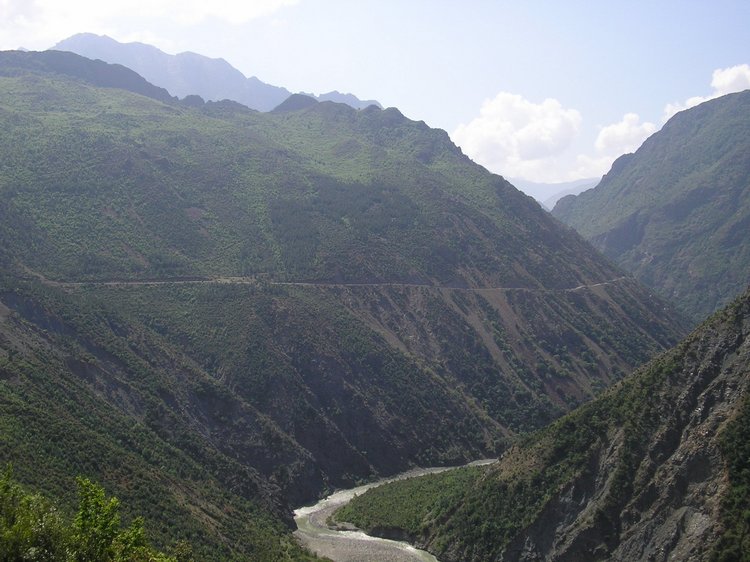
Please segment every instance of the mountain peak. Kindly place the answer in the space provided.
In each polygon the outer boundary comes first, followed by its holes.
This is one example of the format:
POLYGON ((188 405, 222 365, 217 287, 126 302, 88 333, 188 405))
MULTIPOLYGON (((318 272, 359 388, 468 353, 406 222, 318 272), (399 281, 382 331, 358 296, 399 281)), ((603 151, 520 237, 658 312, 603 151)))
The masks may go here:
POLYGON ((361 100, 351 93, 342 93, 335 90, 317 96, 318 101, 330 101, 338 103, 343 103, 357 109, 364 109, 370 106, 375 106, 382 109, 382 105, 376 100, 361 100))
POLYGON ((285 100, 271 111, 275 113, 280 113, 298 111, 307 109, 320 103, 312 97, 306 94, 292 94, 285 100))

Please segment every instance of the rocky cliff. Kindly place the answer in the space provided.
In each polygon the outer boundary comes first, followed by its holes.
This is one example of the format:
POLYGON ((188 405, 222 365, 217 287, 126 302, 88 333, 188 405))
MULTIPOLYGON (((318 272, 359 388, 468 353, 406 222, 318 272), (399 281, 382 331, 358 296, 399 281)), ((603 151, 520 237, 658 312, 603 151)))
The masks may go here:
POLYGON ((640 419, 627 419, 622 427, 609 427, 607 438, 596 444, 595 453, 578 476, 563 486, 530 525, 505 547, 503 560, 583 560, 587 559, 634 560, 707 560, 723 530, 722 501, 731 485, 722 453, 722 431, 735 417, 746 398, 750 376, 750 310, 747 297, 721 316, 719 321, 705 325, 675 352, 653 365, 651 369, 664 370, 656 385, 642 387, 646 392, 640 397, 648 403, 638 409, 640 419))

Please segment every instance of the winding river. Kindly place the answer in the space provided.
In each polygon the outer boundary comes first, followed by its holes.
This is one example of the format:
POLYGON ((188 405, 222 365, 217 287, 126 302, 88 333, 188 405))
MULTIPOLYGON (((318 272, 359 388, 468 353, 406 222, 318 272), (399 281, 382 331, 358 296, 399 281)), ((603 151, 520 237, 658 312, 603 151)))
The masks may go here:
MULTIPOLYGON (((359 531, 340 531, 329 528, 326 523, 327 518, 336 510, 347 503, 356 495, 362 494, 369 489, 392 481, 450 470, 460 467, 441 467, 439 468, 415 469, 390 478, 354 488, 335 492, 312 506, 302 507, 294 511, 297 528, 295 534, 303 545, 320 556, 329 558, 335 562, 439 562, 437 558, 425 551, 417 549, 407 543, 373 537, 359 531)), ((492 463, 496 459, 488 459, 474 462, 463 466, 474 466, 492 463)))

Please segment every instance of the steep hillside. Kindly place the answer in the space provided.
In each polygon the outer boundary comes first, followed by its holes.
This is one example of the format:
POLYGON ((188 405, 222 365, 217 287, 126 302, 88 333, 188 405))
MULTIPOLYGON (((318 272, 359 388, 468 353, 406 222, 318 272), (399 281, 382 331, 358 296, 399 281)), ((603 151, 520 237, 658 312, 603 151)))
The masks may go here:
POLYGON ((600 398, 513 446, 493 467, 467 469, 394 483, 368 491, 335 515, 339 521, 350 521, 377 534, 410 538, 447 561, 522 560, 745 560, 750 548, 748 513, 750 506, 748 431, 750 424, 750 291, 705 323, 677 347, 659 357, 600 398))
POLYGON ((574 197, 565 197, 555 207, 552 214, 575 228, 596 246, 642 282, 678 304, 680 308, 698 322, 744 290, 749 280, 750 262, 750 90, 709 101, 676 115, 657 133, 647 140, 635 154, 620 158, 596 188, 574 197))
MULTIPOLYGON (((292 94, 285 88, 266 84, 254 76, 248 78, 226 61, 188 52, 170 55, 150 45, 139 43, 121 43, 108 37, 87 33, 75 35, 56 44, 54 50, 72 52, 85 57, 123 65, 132 69, 150 82, 167 89, 171 94, 181 98, 195 94, 209 101, 233 100, 258 111, 270 111, 292 94)), ((360 100, 355 96, 334 91, 319 96, 320 101, 334 101, 344 103, 359 109, 380 104, 373 100, 360 100)))
POLYGON ((291 547, 280 521, 290 522, 289 504, 313 499, 325 489, 400 471, 417 464, 455 463, 501 452, 509 435, 539 427, 615 382, 633 367, 674 342, 683 330, 677 315, 505 181, 470 162, 441 131, 410 121, 394 109, 357 111, 341 104, 294 98, 277 111, 261 115, 238 104, 161 101, 122 89, 101 86, 84 71, 71 75, 40 67, 32 58, 0 57, 0 260, 2 267, 0 342, 4 399, 0 416, 7 429, 0 460, 13 462, 25 483, 61 493, 78 472, 92 476, 153 520, 160 548, 179 536, 195 542, 204 560, 271 552, 282 560, 291 547))
POLYGON ((153 539, 160 548, 170 549, 182 540, 191 544, 197 560, 224 560, 239 556, 245 559, 289 560, 305 558, 282 522, 291 523, 277 484, 265 476, 268 464, 287 467, 288 471, 310 469, 310 458, 279 427, 237 396, 144 326, 127 322, 99 303, 66 295, 59 290, 30 285, 3 275, 0 284, 0 446, 0 463, 12 463, 16 477, 32 488, 58 499, 64 511, 73 511, 76 475, 93 478, 126 502, 126 516, 142 515, 153 539), (258 460, 254 466, 247 462, 248 456, 258 460))

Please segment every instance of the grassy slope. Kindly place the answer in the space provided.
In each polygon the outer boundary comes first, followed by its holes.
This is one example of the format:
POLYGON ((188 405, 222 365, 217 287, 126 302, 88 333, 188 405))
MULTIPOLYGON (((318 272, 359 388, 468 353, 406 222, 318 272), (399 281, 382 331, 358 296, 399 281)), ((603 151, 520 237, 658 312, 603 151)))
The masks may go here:
MULTIPOLYGON (((395 109, 358 111, 328 102, 297 112, 260 115, 231 104, 211 104, 199 110, 161 104, 115 90, 103 92, 84 85, 28 75, 6 79, 7 99, 4 175, 3 237, 16 260, 48 277, 66 280, 96 280, 266 274, 273 280, 359 282, 409 282, 461 286, 529 287, 537 290, 570 287, 617 278, 621 273, 602 261, 573 233, 560 230, 536 205, 499 178, 468 162, 443 133, 404 119, 395 109)), ((621 292, 613 302, 584 302, 584 316, 614 311, 633 301, 614 324, 636 320, 646 333, 637 335, 635 347, 650 351, 673 340, 668 327, 677 324, 676 318, 650 319, 645 293, 634 287, 621 292)), ((563 389, 577 400, 592 393, 587 378, 612 378, 646 357, 646 352, 623 353, 616 344, 596 342, 586 346, 587 357, 572 357, 577 372, 574 388, 563 389), (613 365, 606 365, 608 375, 584 365, 594 356, 613 353, 613 365)), ((556 298, 521 298, 526 309, 518 318, 559 324, 562 333, 577 311, 556 304, 556 298)), ((552 349, 523 351, 523 360, 556 372, 566 371, 564 338, 552 349)))
POLYGON ((55 279, 100 279, 186 275, 270 273, 273 277, 300 280, 396 281, 411 280, 466 285, 562 287, 614 277, 617 272, 597 259, 575 236, 564 234, 530 201, 499 179, 470 164, 442 133, 374 108, 359 113, 347 107, 325 102, 299 113, 262 115, 233 107, 209 106, 202 111, 146 100, 116 89, 107 91, 37 75, 3 78, 2 147, 5 157, 0 170, 4 194, 4 238, 21 261, 55 279), (27 235, 19 239, 21 225, 27 235))

